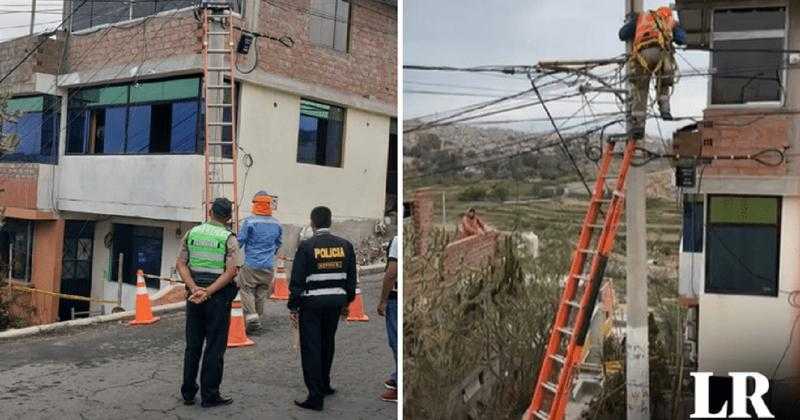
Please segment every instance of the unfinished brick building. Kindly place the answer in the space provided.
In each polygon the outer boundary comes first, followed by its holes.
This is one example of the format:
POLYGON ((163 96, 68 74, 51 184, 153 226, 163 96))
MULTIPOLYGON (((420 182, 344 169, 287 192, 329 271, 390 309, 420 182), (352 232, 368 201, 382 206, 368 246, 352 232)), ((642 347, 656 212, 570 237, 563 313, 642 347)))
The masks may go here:
MULTIPOLYGON (((203 167, 202 26, 197 17, 197 0, 116 2, 89 0, 65 2, 63 14, 67 25, 54 35, 27 36, 0 43, 0 75, 5 74, 36 46, 34 53, 0 87, 12 95, 8 108, 21 113, 16 122, 3 125, 3 133, 16 132, 22 140, 16 151, 0 158, 0 204, 6 211, 0 239, 0 261, 15 282, 43 290, 114 300, 117 293, 118 254, 123 254, 123 306, 130 309, 135 295, 135 270, 172 278, 179 237, 203 218, 203 167)), ((289 255, 313 205, 331 206, 337 230, 357 243, 372 232, 396 199, 396 117, 397 4, 387 0, 241 0, 233 2, 239 27, 268 36, 293 38, 292 48, 260 36, 247 54, 237 54, 237 136, 240 149, 239 189, 242 202, 247 204, 256 191, 266 190, 280 197, 276 217, 284 223, 284 255, 289 255)), ((34 323, 67 319, 73 308, 83 311, 109 310, 112 305, 89 304, 36 295, 34 323)), ((167 282, 149 281, 152 297, 166 293, 167 282)), ((249 205, 244 204, 238 218, 249 216, 249 205)))
POLYGON ((709 51, 708 104, 696 132, 701 155, 759 155, 762 163, 752 160, 719 160, 697 167, 697 187, 684 190, 684 233, 680 257, 680 294, 683 302, 693 309, 694 322, 690 324, 688 348, 696 359, 697 370, 715 373, 711 385, 711 408, 714 413, 731 397, 731 380, 727 373, 737 371, 760 372, 771 380, 768 402, 777 418, 789 418, 796 413, 796 389, 792 389, 800 363, 797 330, 794 326, 800 313, 796 297, 800 284, 800 268, 797 257, 800 248, 800 167, 797 160, 800 92, 795 84, 800 82, 796 65, 800 58, 796 52, 800 44, 800 9, 795 1, 713 1, 679 0, 676 5, 681 23, 687 31, 689 48, 709 51), (781 162, 781 151, 788 158, 781 162))

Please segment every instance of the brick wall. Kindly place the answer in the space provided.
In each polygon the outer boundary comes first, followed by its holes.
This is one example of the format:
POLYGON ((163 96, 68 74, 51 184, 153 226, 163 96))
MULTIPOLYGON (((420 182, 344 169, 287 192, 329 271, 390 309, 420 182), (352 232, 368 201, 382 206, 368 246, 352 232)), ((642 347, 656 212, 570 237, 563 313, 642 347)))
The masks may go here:
POLYGON ((494 230, 483 234, 472 236, 452 242, 445 247, 442 264, 443 269, 446 274, 451 274, 466 270, 478 270, 483 268, 494 259, 497 253, 500 234, 494 230))
POLYGON ((38 165, 27 163, 0 163, 0 196, 0 206, 15 207, 30 209, 37 209, 38 171, 38 165))
MULTIPOLYGON (((73 72, 95 70, 103 67, 137 65, 146 60, 168 58, 174 56, 200 53, 202 29, 190 10, 157 17, 122 27, 104 28, 89 34, 78 34, 70 37, 65 72, 73 72)), ((129 75, 121 74, 121 78, 129 75)))
POLYGON ((341 91, 356 94, 366 98, 373 97, 378 100, 391 104, 396 102, 397 66, 397 9, 379 2, 368 0, 351 1, 350 34, 349 52, 344 53, 325 47, 316 46, 310 43, 310 0, 262 0, 261 5, 259 31, 278 36, 289 35, 295 40, 294 48, 286 48, 273 41, 259 40, 259 67, 269 72, 313 84, 318 84, 341 91))
MULTIPOLYGON (((25 60, 21 66, 15 70, 10 77, 3 82, 4 87, 26 83, 30 81, 32 73, 36 72, 53 74, 57 73, 61 53, 63 49, 63 44, 61 40, 47 39, 43 43, 29 59, 25 60)), ((42 40, 41 36, 33 36, 14 39, 0 44, 0 75, 5 75, 16 65, 42 40)), ((24 92, 26 87, 16 90, 24 92)))
MULTIPOLYGON (((781 150, 790 145, 790 140, 793 135, 793 124, 791 115, 769 115, 765 116, 755 115, 759 112, 771 113, 775 111, 748 109, 741 111, 730 111, 706 110, 704 120, 705 124, 701 129, 704 145, 702 151, 702 155, 739 155, 754 154, 768 148, 776 148, 781 150), (710 128, 707 122, 711 122, 710 128)), ((705 175, 788 175, 788 168, 786 164, 775 167, 766 166, 751 160, 716 160, 705 171, 705 175)))

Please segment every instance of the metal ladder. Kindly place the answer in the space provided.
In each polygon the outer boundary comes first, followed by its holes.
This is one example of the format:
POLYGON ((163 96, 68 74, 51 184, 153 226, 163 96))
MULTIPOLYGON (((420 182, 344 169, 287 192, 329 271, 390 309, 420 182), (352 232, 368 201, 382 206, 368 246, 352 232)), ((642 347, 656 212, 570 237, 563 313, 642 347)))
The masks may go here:
POLYGON ((225 1, 205 6, 202 10, 203 18, 203 42, 202 46, 204 79, 203 86, 205 113, 205 124, 204 207, 206 220, 213 200, 219 197, 227 197, 232 203, 232 227, 234 232, 238 231, 238 220, 239 206, 237 190, 237 179, 238 167, 236 135, 236 112, 234 23, 230 7, 225 1))
POLYGON ((560 301, 531 402, 525 416, 526 419, 563 420, 575 371, 580 363, 593 312, 610 253, 613 247, 624 204, 625 181, 636 147, 636 141, 629 138, 626 142, 615 185, 607 196, 606 185, 609 169, 614 159, 616 142, 610 140, 604 147, 593 191, 560 301), (599 217, 605 217, 602 224, 597 223, 599 217))

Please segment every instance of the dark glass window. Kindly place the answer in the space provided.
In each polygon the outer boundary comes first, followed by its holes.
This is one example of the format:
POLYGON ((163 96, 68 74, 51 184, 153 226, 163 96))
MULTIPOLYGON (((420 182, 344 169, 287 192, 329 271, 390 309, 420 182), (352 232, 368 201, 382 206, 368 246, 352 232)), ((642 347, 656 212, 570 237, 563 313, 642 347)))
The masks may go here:
POLYGON ((0 161, 21 162, 53 163, 57 162, 58 129, 60 122, 60 98, 47 95, 26 97, 9 99, 6 108, 11 117, 6 120, 2 120, 0 131, 4 136, 15 136, 18 142, 14 150, 0 157, 0 161))
POLYGON ((305 100, 301 100, 297 161, 301 163, 307 163, 326 166, 340 167, 342 163, 344 116, 344 108, 305 100))
MULTIPOLYGON (((137 0, 133 1, 127 0, 86 0, 85 4, 82 0, 71 0, 72 10, 76 10, 72 17, 72 31, 78 31, 100 25, 120 22, 152 15, 165 11, 185 8, 194 6, 200 3, 200 0, 137 0)), ((242 0, 229 0, 233 11, 240 11, 242 0)))
POLYGON ((736 294, 777 296, 778 291, 779 244, 781 199, 774 197, 709 196, 706 261, 706 292, 736 294))
POLYGON ((144 82, 134 85, 121 85, 94 89, 85 88, 73 95, 69 110, 70 116, 67 145, 67 154, 109 154, 194 153, 198 151, 197 146, 201 120, 200 111, 200 80, 196 77, 144 82))
POLYGON ((751 102, 778 102, 782 97, 785 55, 782 51, 785 47, 785 8, 763 8, 757 9, 747 8, 745 9, 719 10, 714 12, 712 66, 713 70, 711 100, 712 104, 741 104, 751 102))
POLYGON ((343 0, 312 0, 311 4, 310 23, 310 39, 313 44, 327 47, 344 52, 348 52, 350 7, 350 2, 343 0))
MULTIPOLYGON (((136 284, 136 272, 141 268, 145 274, 161 275, 161 260, 163 244, 163 228, 159 227, 142 226, 125 224, 113 224, 113 256, 111 281, 116 282, 119 264, 119 254, 123 254, 123 282, 134 285, 136 284)), ((156 279, 146 279, 147 287, 156 289, 160 289, 160 281, 156 279)))
POLYGON ((683 217, 683 252, 690 252, 697 253, 703 251, 704 216, 703 211, 704 205, 702 201, 693 195, 687 194, 684 196, 683 217))
POLYGON ((33 239, 33 223, 29 221, 16 219, 6 218, 0 228, 0 269, 4 278, 9 272, 9 264, 12 278, 16 280, 26 281, 30 281, 33 239))

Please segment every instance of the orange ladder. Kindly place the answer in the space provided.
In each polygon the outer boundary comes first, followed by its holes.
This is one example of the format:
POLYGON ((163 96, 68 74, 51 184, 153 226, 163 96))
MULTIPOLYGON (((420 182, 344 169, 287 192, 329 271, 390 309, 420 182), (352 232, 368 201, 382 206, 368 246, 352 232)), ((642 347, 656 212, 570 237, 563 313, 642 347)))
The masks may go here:
POLYGON ((239 207, 237 191, 237 169, 236 114, 234 23, 230 7, 225 1, 203 7, 203 42, 202 47, 204 71, 203 89, 205 112, 205 125, 204 206, 206 219, 212 202, 215 198, 222 197, 228 198, 233 203, 232 226, 235 233, 238 229, 238 219, 239 207))
POLYGON ((575 369, 580 363, 590 323, 610 253, 613 247, 620 219, 624 206, 624 195, 625 181, 636 147, 636 141, 630 138, 626 143, 619 168, 616 185, 607 198, 606 185, 609 169, 614 159, 616 142, 610 140, 604 147, 592 196, 582 226, 577 246, 573 256, 569 274, 561 297, 531 403, 525 415, 525 419, 563 420, 575 369), (602 224, 596 223, 601 214, 605 217, 602 224))

